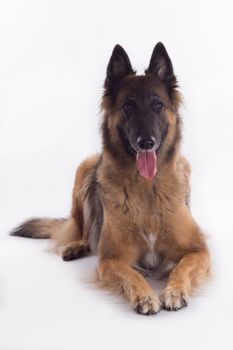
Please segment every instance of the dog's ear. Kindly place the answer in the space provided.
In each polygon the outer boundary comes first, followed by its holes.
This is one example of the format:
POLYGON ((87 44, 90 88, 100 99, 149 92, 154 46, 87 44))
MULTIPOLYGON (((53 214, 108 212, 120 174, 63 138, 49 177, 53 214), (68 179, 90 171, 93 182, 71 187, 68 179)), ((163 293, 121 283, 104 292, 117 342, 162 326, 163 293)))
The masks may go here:
POLYGON ((177 81, 176 80, 173 70, 173 66, 164 45, 160 42, 159 41, 154 48, 150 61, 148 69, 144 72, 147 74, 152 74, 158 79, 168 84, 173 84, 177 81))
POLYGON ((134 74, 135 73, 133 70, 128 56, 124 49, 119 45, 116 45, 113 50, 110 60, 107 67, 107 74, 105 82, 105 89, 107 90, 111 89, 112 85, 117 82, 118 82, 126 76, 130 74, 134 74))

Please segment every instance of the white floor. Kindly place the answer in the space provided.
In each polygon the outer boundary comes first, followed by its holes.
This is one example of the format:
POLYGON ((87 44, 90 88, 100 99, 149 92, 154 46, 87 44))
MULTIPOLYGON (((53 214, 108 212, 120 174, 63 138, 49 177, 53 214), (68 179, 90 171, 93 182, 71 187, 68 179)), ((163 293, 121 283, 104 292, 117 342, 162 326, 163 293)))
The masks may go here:
MULTIPOLYGON (((18 238, 7 238, 1 240, 0 249, 0 280, 1 284, 0 301, 0 350, 29 350, 33 349, 58 350, 70 349, 97 350, 129 348, 139 349, 153 346, 168 349, 172 346, 176 349, 185 349, 188 343, 188 349, 207 348, 214 348, 231 349, 233 344, 232 329, 233 319, 232 306, 232 276, 230 272, 230 263, 227 249, 221 256, 221 266, 224 277, 216 276, 210 285, 205 287, 199 295, 191 300, 188 307, 178 312, 170 312, 162 311, 156 316, 146 317, 134 313, 129 306, 118 297, 112 296, 106 292, 98 289, 90 282, 97 263, 96 257, 87 258, 67 263, 46 251, 47 242, 30 240, 18 238)), ((151 282, 153 286, 160 290, 161 284, 151 282)))
MULTIPOLYGON (((0 350, 107 350, 156 348, 161 349, 215 349, 228 350, 233 348, 233 218, 232 211, 233 185, 233 137, 232 97, 233 59, 232 25, 233 2, 228 0, 164 1, 92 1, 13 0, 0 2, 0 48, 0 260, 0 350), (106 66, 113 47, 117 42, 124 46, 136 68, 141 72, 148 64, 153 47, 160 40, 164 42, 173 61, 184 98, 182 113, 184 121, 184 134, 183 151, 192 164, 192 210, 196 219, 208 236, 213 262, 213 278, 189 304, 188 308, 173 313, 162 311, 156 316, 146 317, 138 315, 121 299, 95 287, 90 281, 97 264, 95 257, 65 263, 57 256, 47 251, 48 242, 7 236, 10 229, 28 217, 37 216, 59 217, 68 215, 71 203, 71 194, 76 167, 85 157, 100 150, 101 143, 98 131, 100 122, 99 103, 106 66)), ((154 288, 161 289, 162 285, 150 280, 154 288)))

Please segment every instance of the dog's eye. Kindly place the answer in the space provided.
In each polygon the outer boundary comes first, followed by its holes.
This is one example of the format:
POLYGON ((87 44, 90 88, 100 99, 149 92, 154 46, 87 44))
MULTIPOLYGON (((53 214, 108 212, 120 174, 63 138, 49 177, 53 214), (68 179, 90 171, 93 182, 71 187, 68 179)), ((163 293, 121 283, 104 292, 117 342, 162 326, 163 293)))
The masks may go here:
POLYGON ((151 106, 152 110, 156 111, 154 112, 158 112, 162 111, 163 107, 163 106, 162 102, 158 101, 153 101, 151 106))
POLYGON ((135 108, 135 103, 132 101, 128 101, 123 105, 123 109, 125 112, 126 113, 132 112, 135 108))

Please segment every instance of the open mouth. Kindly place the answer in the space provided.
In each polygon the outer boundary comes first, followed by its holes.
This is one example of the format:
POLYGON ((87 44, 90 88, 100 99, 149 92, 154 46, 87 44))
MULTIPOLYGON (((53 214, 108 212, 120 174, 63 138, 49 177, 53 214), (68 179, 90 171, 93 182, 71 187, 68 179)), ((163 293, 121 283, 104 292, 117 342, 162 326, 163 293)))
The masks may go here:
POLYGON ((155 150, 145 150, 143 151, 137 151, 136 161, 137 165, 137 168, 141 176, 145 178, 146 179, 152 179, 155 175, 157 171, 157 158, 155 150))

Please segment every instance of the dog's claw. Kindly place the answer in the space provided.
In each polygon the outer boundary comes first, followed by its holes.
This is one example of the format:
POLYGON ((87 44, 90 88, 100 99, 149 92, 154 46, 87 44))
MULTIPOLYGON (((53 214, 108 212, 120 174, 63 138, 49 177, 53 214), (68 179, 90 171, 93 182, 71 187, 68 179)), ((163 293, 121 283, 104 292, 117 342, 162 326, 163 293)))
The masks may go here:
POLYGON ((177 311, 184 307, 187 307, 187 299, 181 294, 184 294, 180 291, 176 289, 166 288, 162 294, 161 299, 163 307, 163 309, 167 310, 168 311, 177 311))
POLYGON ((137 313, 145 315, 153 315, 157 314, 160 310, 161 306, 161 304, 159 300, 156 296, 145 296, 147 297, 143 297, 137 298, 137 300, 134 305, 134 309, 137 313))

